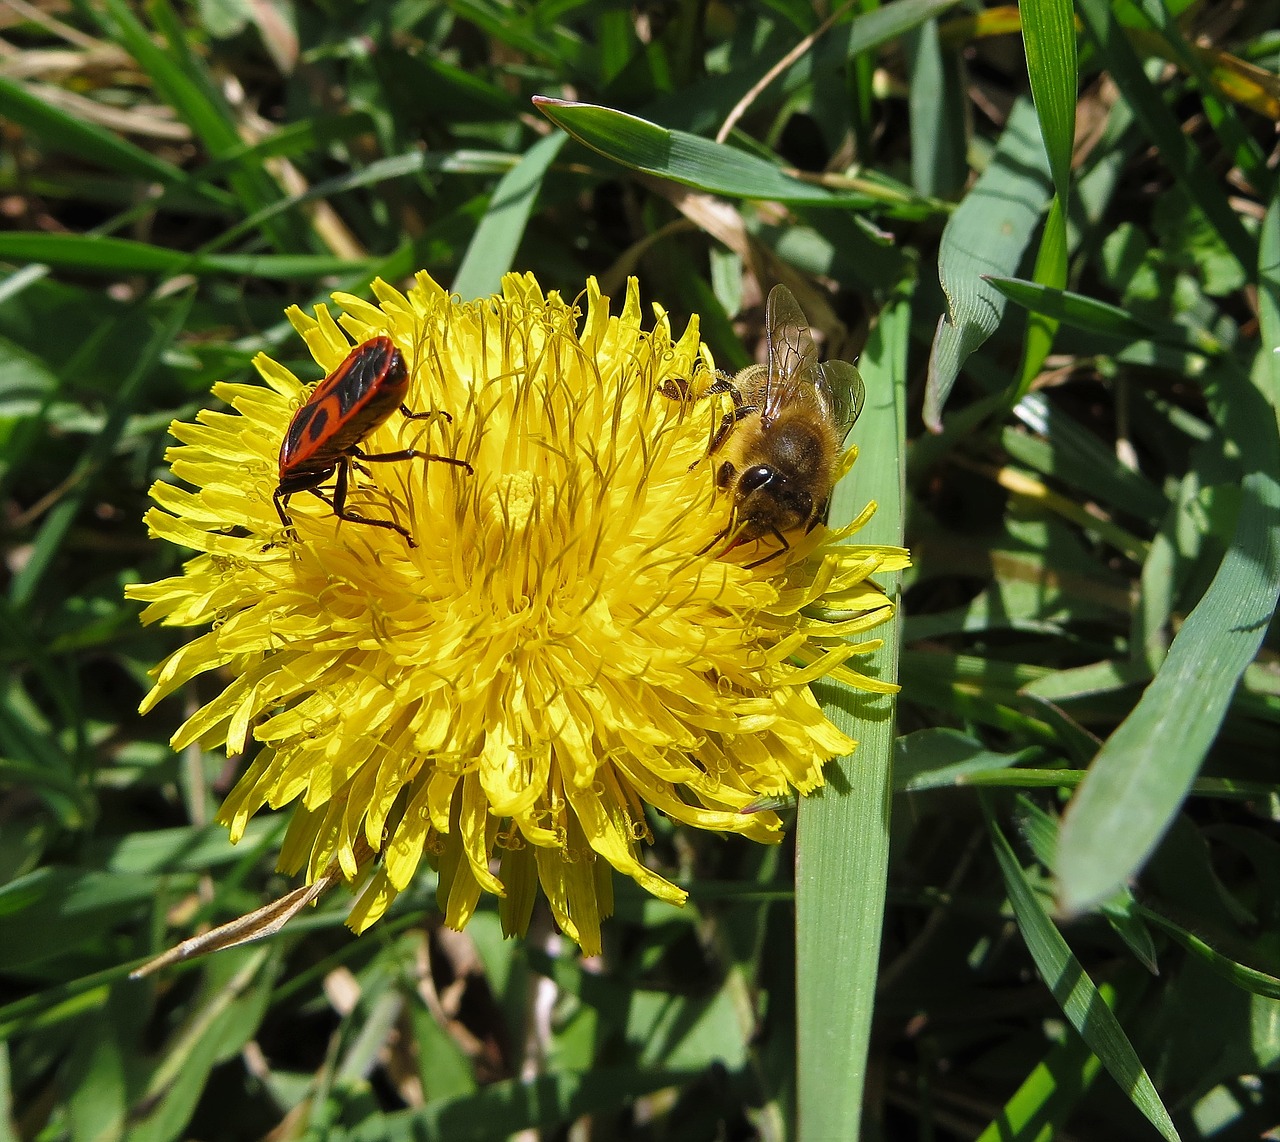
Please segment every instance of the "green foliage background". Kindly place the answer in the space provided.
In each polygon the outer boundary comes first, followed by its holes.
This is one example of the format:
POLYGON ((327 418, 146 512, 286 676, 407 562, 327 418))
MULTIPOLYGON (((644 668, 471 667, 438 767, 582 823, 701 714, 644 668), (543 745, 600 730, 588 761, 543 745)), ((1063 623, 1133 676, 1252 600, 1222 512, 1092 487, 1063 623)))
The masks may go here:
POLYGON ((1280 1123, 1279 674, 1272 623, 1280 577, 1280 203, 1277 199, 1277 6, 1177 0, 1028 0, 1018 8, 928 0, 849 4, 455 0, 295 3, 290 0, 13 0, 0 10, 0 478, 5 566, 0 625, 0 1138, 423 1138, 834 1139, 1256 1138, 1280 1123), (858 359, 869 390, 857 465, 832 508, 845 518, 875 497, 874 539, 896 543, 903 522, 917 561, 878 667, 904 685, 897 707, 823 693, 863 745, 799 811, 797 847, 767 850, 656 826, 655 858, 692 890, 679 913, 622 886, 601 962, 583 963, 543 919, 526 942, 502 942, 492 909, 459 936, 439 929, 429 875, 366 937, 350 937, 338 893, 272 939, 133 983, 128 968, 200 927, 242 914, 291 887, 270 871, 283 821, 262 818, 236 850, 210 821, 236 764, 167 748, 182 702, 141 721, 133 712, 173 633, 141 629, 121 587, 174 572, 181 554, 147 541, 141 519, 173 417, 191 418, 216 379, 245 377, 259 349, 308 369, 281 310, 425 269, 471 298, 514 267, 573 297, 592 274, 616 297, 629 273, 678 323, 695 311, 722 367, 741 367, 757 350, 762 295, 777 280, 793 289, 832 356, 858 359))

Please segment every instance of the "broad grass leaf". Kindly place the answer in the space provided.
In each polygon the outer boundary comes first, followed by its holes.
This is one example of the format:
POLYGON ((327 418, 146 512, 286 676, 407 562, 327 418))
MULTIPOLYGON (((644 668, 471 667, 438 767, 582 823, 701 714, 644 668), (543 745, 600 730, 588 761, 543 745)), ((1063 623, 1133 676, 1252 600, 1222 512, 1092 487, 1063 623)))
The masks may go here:
POLYGON ((672 130, 632 115, 601 106, 536 96, 534 102, 543 114, 582 144, 623 165, 701 190, 738 198, 773 200, 798 205, 870 208, 878 200, 865 193, 832 191, 793 177, 778 165, 739 149, 678 130, 672 130))
POLYGON ((1005 297, 984 279, 989 275, 1007 275, 1015 273, 1050 195, 1049 171, 1035 113, 1030 103, 1022 101, 1015 105, 988 166, 945 226, 939 257, 939 276, 947 301, 947 314, 940 318, 930 354, 924 414, 927 425, 940 431, 942 408, 966 358, 995 332, 1004 313, 1005 297))
POLYGON ((1241 676, 1255 656, 1274 613, 1280 588, 1280 440, 1275 417, 1257 389, 1237 377, 1223 413, 1241 450, 1245 472, 1241 481, 1242 501, 1232 541, 1210 585, 1178 631, 1159 670, 1135 708, 1106 741, 1065 812, 1056 865, 1059 905, 1069 914, 1090 908, 1113 894, 1139 871, 1176 814, 1221 726, 1241 676))
POLYGON ((500 179, 494 190, 487 209, 469 244, 453 283, 453 291, 465 300, 485 296, 498 291, 502 276, 511 269, 545 174, 567 140, 567 136, 559 131, 536 141, 516 165, 500 179))
MULTIPOLYGON (((825 787, 801 802, 797 830, 797 984, 799 1139, 804 1142, 838 1138, 854 1141, 859 1137, 888 867, 890 784, 894 736, 893 702, 882 698, 873 703, 832 686, 814 687, 831 721, 860 742, 854 755, 827 765, 825 787)), ((866 407, 854 433, 862 451, 851 475, 834 494, 830 521, 837 526, 852 519, 869 497, 878 500, 878 513, 858 535, 858 542, 901 543, 904 500, 901 449, 905 423, 906 356, 911 309, 908 299, 899 295, 882 313, 859 364, 867 392, 866 407)), ((898 637, 896 625, 884 631, 884 646, 867 661, 883 680, 892 681, 897 677, 898 637)), ((896 598, 896 584, 881 576, 881 582, 896 598)))

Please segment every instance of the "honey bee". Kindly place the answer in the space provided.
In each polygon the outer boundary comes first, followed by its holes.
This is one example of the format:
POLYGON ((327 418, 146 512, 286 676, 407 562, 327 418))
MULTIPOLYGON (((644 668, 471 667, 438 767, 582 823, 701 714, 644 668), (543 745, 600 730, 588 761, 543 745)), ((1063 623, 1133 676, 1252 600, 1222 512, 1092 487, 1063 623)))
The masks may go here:
MULTIPOLYGON (((742 544, 771 537, 781 546, 746 567, 753 568, 785 553, 791 547, 785 535, 802 527, 807 534, 826 515, 843 441, 862 409, 865 389, 856 367, 844 361, 820 363, 805 317, 791 291, 780 283, 772 288, 766 304, 767 363, 750 366, 731 377, 722 372, 703 395, 728 393, 734 406, 723 416, 707 453, 718 460, 714 471, 717 488, 732 498, 731 518, 708 547, 730 539, 726 552, 742 544)), ((665 395, 686 397, 688 392, 670 381, 665 395)))

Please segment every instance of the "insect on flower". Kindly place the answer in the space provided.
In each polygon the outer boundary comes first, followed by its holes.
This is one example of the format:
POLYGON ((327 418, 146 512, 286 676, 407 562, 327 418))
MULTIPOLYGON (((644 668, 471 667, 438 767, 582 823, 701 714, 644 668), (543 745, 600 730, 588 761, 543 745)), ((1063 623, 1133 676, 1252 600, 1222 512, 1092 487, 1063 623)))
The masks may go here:
MULTIPOLYGON (((805 317, 789 288, 779 284, 770 291, 766 307, 767 363, 750 366, 731 377, 722 372, 702 396, 729 393, 734 407, 725 413, 708 449, 708 455, 722 457, 714 472, 718 489, 732 496, 731 518, 709 546, 730 538, 727 550, 771 535, 780 545, 777 550, 745 566, 752 568, 776 558, 791 548, 785 533, 803 527, 807 534, 827 513, 843 441, 862 410, 865 388, 856 367, 844 361, 820 363, 805 317)), ((669 380, 663 388, 664 396, 688 400, 687 383, 669 380)))
MULTIPOLYGON (((869 576, 909 565, 905 549, 844 542, 870 511, 844 532, 795 540, 787 577, 739 574, 695 557, 724 519, 707 520, 708 480, 689 476, 690 461, 702 465, 724 408, 696 416, 663 396, 667 380, 693 377, 707 356, 695 322, 676 332, 664 312, 645 328, 638 281, 629 280, 621 311, 589 280, 584 311, 527 275, 506 274, 496 295, 464 303, 423 271, 406 294, 375 280, 376 305, 341 294, 339 326, 388 335, 405 350, 410 386, 401 393, 399 359, 385 340, 358 351, 347 382, 359 430, 401 399, 415 409, 448 407, 477 477, 415 464, 374 470, 404 479, 395 510, 423 545, 411 555, 388 531, 354 530, 372 543, 347 544, 328 511, 294 500, 295 517, 314 509, 306 559, 282 545, 260 547, 262 532, 279 526, 267 495, 242 475, 272 465, 287 427, 303 472, 362 463, 330 431, 343 406, 320 389, 311 403, 330 410, 314 446, 306 412, 297 428, 299 378, 269 357, 256 360, 266 386, 219 383, 214 395, 233 409, 175 425, 172 461, 181 482, 157 481, 147 523, 156 537, 201 552, 176 575, 128 588, 146 606, 143 621, 211 627, 156 668, 146 711, 205 675, 208 699, 172 738, 173 749, 220 746, 251 759, 218 816, 236 842, 265 807, 295 806, 280 869, 303 873, 313 886, 182 946, 181 956, 270 932, 336 882, 361 881, 349 925, 365 931, 434 863, 445 923, 460 930, 492 895, 504 933, 527 932, 540 894, 567 937, 599 956, 616 872, 672 906, 687 896, 646 859, 655 817, 771 844, 784 825, 761 801, 820 787, 824 764, 857 744, 826 717, 808 685, 820 676, 874 695, 896 689, 850 660, 877 644, 844 641, 889 619, 894 604, 869 576), (392 391, 372 417, 366 389, 392 391)), ((291 307, 289 319, 328 370, 348 354, 325 307, 310 315, 291 307)), ((752 420, 742 416, 707 467, 733 457, 752 420)), ((362 440, 371 453, 398 447, 387 430, 362 440)), ((393 415, 385 429, 414 430, 393 415)))
POLYGON ((350 468, 365 463, 398 461, 419 458, 438 461, 473 470, 465 460, 409 449, 380 453, 366 453, 358 443, 389 418, 398 407, 407 419, 430 420, 439 417, 452 420, 448 413, 440 411, 413 413, 403 402, 411 381, 403 355, 389 336, 377 336, 355 347, 334 372, 321 381, 293 417, 283 439, 279 456, 279 484, 272 498, 285 528, 293 528, 286 509, 290 496, 307 490, 330 506, 339 519, 392 530, 402 534, 412 548, 417 545, 407 529, 396 521, 370 518, 346 508, 350 468), (331 497, 319 487, 336 473, 336 481, 331 497))

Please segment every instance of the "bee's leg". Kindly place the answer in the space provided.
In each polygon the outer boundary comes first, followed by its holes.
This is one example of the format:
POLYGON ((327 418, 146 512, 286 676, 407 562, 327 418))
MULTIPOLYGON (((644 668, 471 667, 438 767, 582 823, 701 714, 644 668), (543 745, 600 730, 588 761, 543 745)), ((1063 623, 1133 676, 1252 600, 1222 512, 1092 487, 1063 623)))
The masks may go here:
POLYGON ((737 390, 733 388, 732 392, 735 402, 734 408, 725 413, 708 449, 708 456, 714 455, 724 444, 737 422, 760 410, 757 406, 740 403, 742 399, 737 390))
POLYGON ((715 534, 710 541, 697 551, 697 556, 702 556, 707 554, 727 537, 728 529, 724 529, 715 534))
POLYGON ((658 385, 658 391, 666 398, 683 402, 689 402, 696 399, 702 399, 735 389, 733 377, 724 371, 717 371, 716 378, 709 387, 696 397, 692 395, 690 388, 690 380, 686 378, 670 378, 658 385))
POLYGON ((817 509, 806 526, 805 531, 806 534, 810 533, 819 523, 826 521, 830 505, 830 497, 828 496, 817 509))
POLYGON ((784 535, 776 529, 772 529, 773 536, 778 540, 780 545, 778 549, 763 557, 743 566, 746 569, 753 569, 783 555, 791 546, 784 535))
POLYGON ((736 546, 738 541, 735 536, 738 526, 735 513, 731 513, 728 523, 719 531, 696 553, 700 556, 705 555, 711 551, 727 539, 731 540, 728 546, 719 555, 725 555, 736 546))

